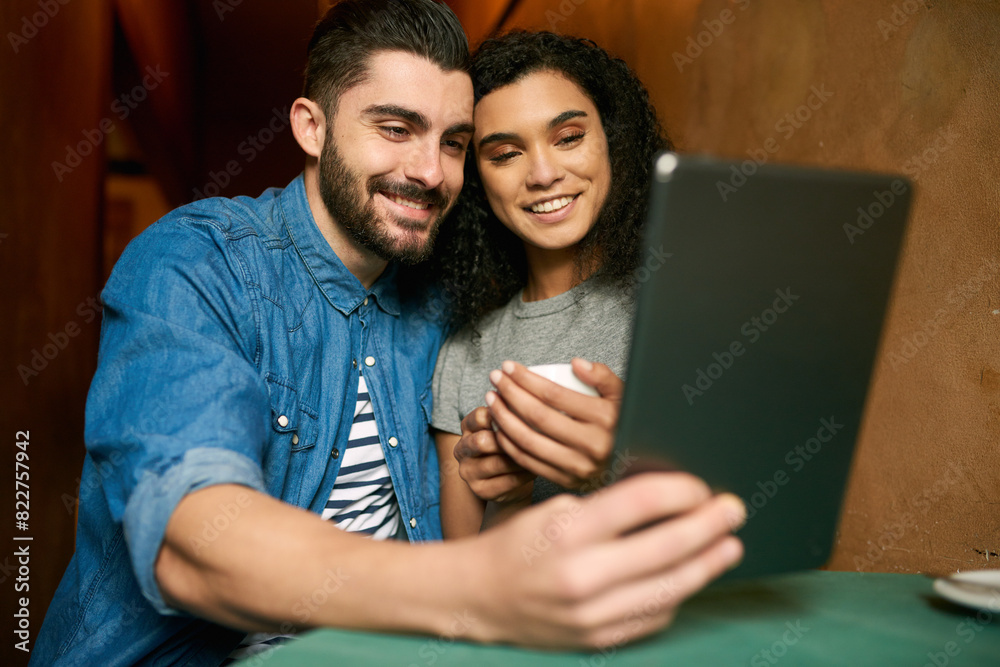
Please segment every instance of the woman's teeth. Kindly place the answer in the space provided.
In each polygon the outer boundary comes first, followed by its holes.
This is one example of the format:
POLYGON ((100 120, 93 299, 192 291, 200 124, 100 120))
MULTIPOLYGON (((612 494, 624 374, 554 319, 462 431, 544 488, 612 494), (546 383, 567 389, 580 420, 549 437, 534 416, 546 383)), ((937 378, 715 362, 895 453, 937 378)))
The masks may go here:
POLYGON ((389 198, 394 202, 401 205, 418 210, 424 210, 428 208, 428 204, 416 202, 412 200, 402 198, 398 196, 390 196, 389 198))
POLYGON ((530 210, 535 213, 542 213, 556 211, 561 209, 570 204, 575 198, 567 196, 537 204, 531 206, 530 210))

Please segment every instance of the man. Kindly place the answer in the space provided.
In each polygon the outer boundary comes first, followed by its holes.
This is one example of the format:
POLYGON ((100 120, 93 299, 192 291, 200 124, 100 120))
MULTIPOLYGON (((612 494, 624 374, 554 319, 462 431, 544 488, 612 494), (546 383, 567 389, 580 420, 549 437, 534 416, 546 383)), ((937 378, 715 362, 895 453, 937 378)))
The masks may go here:
POLYGON ((474 640, 546 646, 605 646, 640 636, 668 624, 679 602, 739 560, 741 546, 729 533, 743 509, 732 497, 712 498, 702 482, 686 476, 641 476, 588 499, 558 497, 473 540, 410 545, 439 538, 437 461, 427 431, 430 377, 443 331, 419 296, 406 296, 397 284, 398 264, 427 257, 437 228, 462 186, 462 169, 472 129, 472 96, 466 38, 451 10, 430 0, 352 0, 339 4, 320 22, 310 44, 305 93, 291 108, 292 132, 307 156, 304 173, 283 190, 270 190, 257 199, 205 200, 174 211, 130 244, 106 286, 100 361, 88 401, 85 458, 76 552, 51 606, 32 658, 36 664, 220 664, 249 634, 330 626, 455 635, 474 640))

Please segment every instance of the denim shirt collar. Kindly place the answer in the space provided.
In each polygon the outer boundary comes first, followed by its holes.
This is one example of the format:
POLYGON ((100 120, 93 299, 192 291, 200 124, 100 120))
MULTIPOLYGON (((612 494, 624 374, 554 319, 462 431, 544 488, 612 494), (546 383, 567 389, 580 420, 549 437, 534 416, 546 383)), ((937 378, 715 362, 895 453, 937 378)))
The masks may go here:
POLYGON ((367 292, 356 276, 349 271, 333 250, 318 228, 309 205, 304 184, 304 175, 300 174, 281 194, 279 205, 283 224, 312 278, 330 303, 346 316, 359 307, 370 294, 374 297, 377 305, 388 314, 398 317, 400 313, 399 297, 395 279, 397 268, 396 263, 391 263, 367 292))

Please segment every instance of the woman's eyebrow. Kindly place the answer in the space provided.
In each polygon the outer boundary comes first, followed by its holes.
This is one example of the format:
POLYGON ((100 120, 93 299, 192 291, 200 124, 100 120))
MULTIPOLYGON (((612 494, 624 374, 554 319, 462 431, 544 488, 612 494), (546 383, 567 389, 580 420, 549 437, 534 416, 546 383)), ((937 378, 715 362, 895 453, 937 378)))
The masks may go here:
MULTIPOLYGON (((516 141, 520 140, 519 134, 508 132, 495 132, 486 136, 480 141, 478 145, 480 149, 489 144, 498 143, 508 141, 516 141)), ((567 110, 554 117, 548 124, 548 129, 550 130, 571 119, 581 117, 587 117, 588 115, 585 111, 579 110, 567 110)))
POLYGON ((561 113, 554 118, 549 122, 548 129, 553 129, 559 125, 571 119, 579 117, 588 117, 587 113, 581 110, 568 110, 561 113))
POLYGON ((478 145, 479 149, 481 149, 486 145, 495 143, 499 143, 507 141, 516 141, 520 140, 520 136, 515 133, 505 132, 496 132, 488 135, 481 139, 478 145))

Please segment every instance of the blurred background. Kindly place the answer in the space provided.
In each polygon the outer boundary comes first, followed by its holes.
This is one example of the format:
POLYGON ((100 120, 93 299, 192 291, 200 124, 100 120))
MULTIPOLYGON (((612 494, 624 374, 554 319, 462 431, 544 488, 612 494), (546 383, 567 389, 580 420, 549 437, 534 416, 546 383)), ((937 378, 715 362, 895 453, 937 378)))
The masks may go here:
MULTIPOLYGON (((875 0, 864 3, 803 0, 450 0, 475 45, 489 34, 517 26, 587 36, 628 62, 645 82, 678 149, 746 160, 766 154, 768 161, 899 172, 916 181, 917 197, 833 560, 832 569, 931 573, 1000 566, 1000 88, 1000 4, 985 1, 875 0)), ((73 550, 75 507, 83 455, 83 409, 97 357, 101 289, 118 255, 131 238, 172 208, 206 196, 256 195, 269 186, 283 186, 300 172, 304 161, 288 127, 288 108, 300 90, 306 43, 327 0, 3 0, 0 17, 0 271, 3 323, 0 327, 0 448, 3 469, 13 473, 18 430, 30 432, 30 523, 27 531, 15 531, 14 483, 2 484, 5 544, 0 550, 0 584, 4 618, 12 618, 17 570, 10 533, 32 536, 30 574, 31 641, 73 550)))

